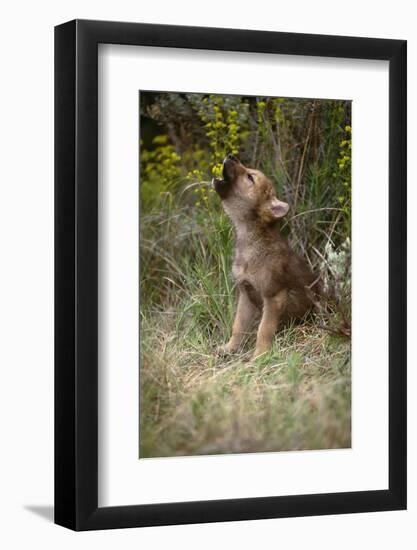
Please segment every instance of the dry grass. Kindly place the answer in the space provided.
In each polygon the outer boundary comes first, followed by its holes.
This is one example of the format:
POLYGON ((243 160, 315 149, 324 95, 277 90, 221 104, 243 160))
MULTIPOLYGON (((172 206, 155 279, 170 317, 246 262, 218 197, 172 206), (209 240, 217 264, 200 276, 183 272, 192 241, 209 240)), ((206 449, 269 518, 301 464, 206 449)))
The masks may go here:
POLYGON ((219 335, 213 335, 212 341, 207 342, 193 332, 192 339, 186 327, 178 330, 175 311, 162 313, 155 312, 150 319, 142 319, 141 333, 142 355, 140 379, 141 385, 141 436, 140 457, 148 457, 256 452, 350 447, 350 380, 350 342, 330 335, 318 328, 315 321, 287 328, 278 335, 273 350, 253 363, 246 362, 254 342, 250 340, 240 353, 227 359, 217 357, 214 351, 219 335))

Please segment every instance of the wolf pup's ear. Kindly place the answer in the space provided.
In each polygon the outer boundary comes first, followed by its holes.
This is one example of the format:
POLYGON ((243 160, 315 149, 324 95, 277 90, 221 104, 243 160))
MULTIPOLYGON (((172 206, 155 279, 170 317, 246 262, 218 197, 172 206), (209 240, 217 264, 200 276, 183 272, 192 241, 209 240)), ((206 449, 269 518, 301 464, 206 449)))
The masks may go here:
POLYGON ((279 218, 283 217, 288 213, 289 209, 289 205, 285 202, 281 201, 274 197, 271 201, 270 204, 270 211, 272 214, 274 218, 279 218))

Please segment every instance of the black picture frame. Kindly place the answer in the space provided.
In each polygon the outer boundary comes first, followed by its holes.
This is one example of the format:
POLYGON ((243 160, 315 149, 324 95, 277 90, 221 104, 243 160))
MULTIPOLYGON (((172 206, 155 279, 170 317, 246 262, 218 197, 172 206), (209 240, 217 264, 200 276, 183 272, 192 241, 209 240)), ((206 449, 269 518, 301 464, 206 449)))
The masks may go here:
POLYGON ((79 20, 74 20, 55 27, 55 523, 76 530, 87 530, 146 526, 394 510, 406 509, 406 41, 320 35, 79 20), (389 489, 381 490, 175 503, 110 507, 98 507, 98 313, 98 45, 102 43, 313 56, 381 60, 389 61, 389 489))

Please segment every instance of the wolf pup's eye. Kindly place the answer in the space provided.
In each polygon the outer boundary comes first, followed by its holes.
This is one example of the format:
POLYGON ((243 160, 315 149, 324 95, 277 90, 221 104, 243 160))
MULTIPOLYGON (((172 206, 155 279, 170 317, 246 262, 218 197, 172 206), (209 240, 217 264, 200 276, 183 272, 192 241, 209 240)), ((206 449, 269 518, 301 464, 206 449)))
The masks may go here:
POLYGON ((247 174, 249 180, 253 183, 255 182, 253 181, 255 181, 253 176, 251 174, 247 174))

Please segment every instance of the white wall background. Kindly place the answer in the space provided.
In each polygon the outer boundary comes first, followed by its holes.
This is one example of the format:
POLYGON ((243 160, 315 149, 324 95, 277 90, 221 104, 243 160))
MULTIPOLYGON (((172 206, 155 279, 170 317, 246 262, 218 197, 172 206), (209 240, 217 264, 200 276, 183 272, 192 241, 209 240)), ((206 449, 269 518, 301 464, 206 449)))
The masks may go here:
POLYGON ((218 547, 261 548, 265 547, 339 549, 371 547, 381 550, 396 547, 410 549, 416 546, 417 498, 416 482, 417 436, 416 362, 417 356, 416 279, 417 275, 416 232, 416 149, 417 41, 413 2, 405 0, 336 3, 332 0, 292 0, 288 3, 266 0, 261 3, 215 0, 208 1, 160 0, 153 2, 94 0, 39 0, 35 2, 16 0, 6 4, 1 11, 0 160, 0 248, 1 252, 0 273, 0 442, 0 542, 4 548, 89 548, 93 545, 102 548, 207 548, 218 547), (53 128, 53 26, 75 17, 80 18, 261 29, 268 30, 408 39, 409 61, 409 240, 409 511, 400 512, 245 522, 222 524, 165 527, 76 534, 51 524, 53 491, 53 128))

